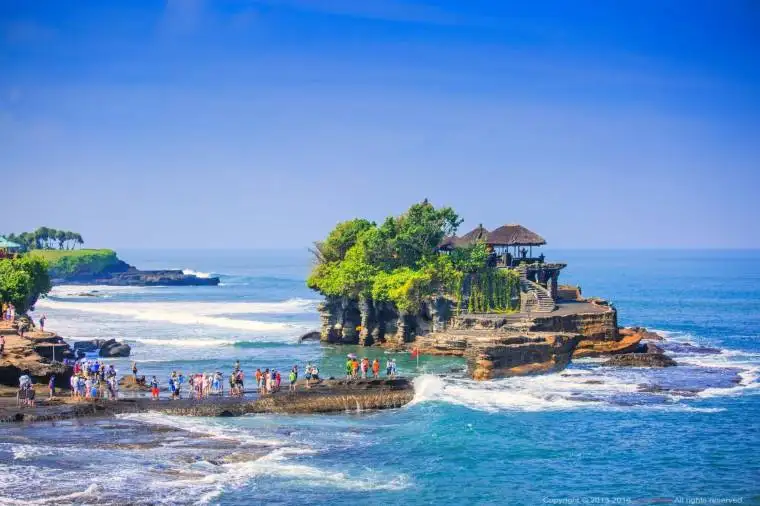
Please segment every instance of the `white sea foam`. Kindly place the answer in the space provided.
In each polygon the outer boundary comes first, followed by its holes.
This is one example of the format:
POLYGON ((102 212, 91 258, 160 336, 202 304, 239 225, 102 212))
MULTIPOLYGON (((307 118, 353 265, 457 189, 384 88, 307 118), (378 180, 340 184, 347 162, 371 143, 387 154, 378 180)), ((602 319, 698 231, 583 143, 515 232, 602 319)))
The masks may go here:
POLYGON ((167 287, 122 286, 95 285, 59 285, 53 287, 47 296, 54 298, 70 298, 81 299, 86 298, 90 299, 94 296, 107 298, 114 294, 121 293, 136 293, 165 288, 167 287))
POLYGON ((38 301, 38 309, 42 308, 73 311, 85 313, 104 314, 128 317, 144 321, 157 321, 183 325, 191 325, 210 326, 245 331, 274 331, 303 328, 302 326, 290 323, 247 320, 232 318, 226 315, 255 314, 296 314, 311 311, 315 301, 303 299, 292 299, 281 302, 239 302, 219 303, 197 302, 75 302, 47 299, 38 301))
POLYGON ((188 275, 193 275, 199 278, 208 278, 212 275, 209 273, 196 271, 192 269, 182 269, 183 274, 188 275))
POLYGON ((158 425, 166 425, 215 438, 238 441, 243 445, 262 446, 269 448, 267 454, 255 460, 217 465, 208 464, 203 469, 203 476, 190 479, 174 478, 168 481, 155 482, 150 485, 159 492, 169 490, 182 490, 184 494, 190 494, 201 503, 210 503, 227 489, 244 486, 252 479, 259 476, 297 481, 312 487, 327 487, 351 490, 399 490, 405 488, 410 484, 407 475, 399 475, 392 477, 366 471, 358 476, 350 476, 344 473, 313 467, 301 462, 294 462, 292 457, 301 457, 315 454, 316 450, 310 447, 294 446, 289 441, 257 438, 244 429, 229 426, 213 419, 170 416, 157 413, 142 413, 138 414, 119 415, 120 418, 158 425))
MULTIPOLYGON (((657 394, 667 398, 667 404, 623 406, 616 397, 628 398, 639 391, 639 385, 647 379, 648 370, 618 370, 614 368, 600 368, 597 364, 600 359, 582 359, 573 362, 583 367, 567 369, 560 373, 539 376, 510 378, 486 382, 477 382, 462 378, 445 378, 429 375, 420 376, 415 381, 415 397, 411 404, 427 401, 438 401, 461 405, 474 409, 486 411, 536 411, 590 408, 595 409, 656 409, 712 413, 719 412, 723 408, 709 408, 689 405, 693 398, 662 392, 657 394)), ((728 368, 737 369, 740 382, 734 386, 722 388, 708 388, 695 394, 700 398, 738 395, 760 389, 760 365, 757 360, 758 354, 731 350, 722 350, 720 354, 684 354, 677 357, 679 364, 703 368, 728 368)))
MULTIPOLYGON (((257 341, 247 340, 200 338, 178 338, 174 339, 154 338, 127 338, 127 342, 136 342, 145 344, 186 348, 201 348, 208 347, 217 348, 221 346, 231 346, 249 343, 256 343, 257 341)), ((297 343, 296 337, 287 337, 282 341, 276 341, 275 345, 280 344, 297 343)), ((141 359, 140 362, 161 361, 159 362, 172 361, 161 359, 149 360, 141 359)), ((265 344, 271 343, 270 341, 258 341, 265 344)))
POLYGON ((415 397, 411 404, 427 401, 440 401, 453 403, 484 411, 512 410, 521 411, 539 411, 583 408, 598 403, 598 401, 572 399, 573 393, 595 391, 635 391, 636 386, 610 382, 611 383, 587 385, 577 380, 555 375, 503 379, 486 383, 458 378, 445 378, 429 375, 424 375, 415 379, 415 397))
MULTIPOLYGON (((212 419, 192 418, 166 415, 156 412, 116 415, 120 418, 156 425, 168 426, 194 433, 202 434, 219 439, 233 440, 245 444, 262 446, 279 447, 286 445, 288 441, 271 439, 263 439, 252 436, 245 431, 237 428, 226 426, 212 419)), ((302 448, 303 452, 310 451, 306 448, 302 448)))

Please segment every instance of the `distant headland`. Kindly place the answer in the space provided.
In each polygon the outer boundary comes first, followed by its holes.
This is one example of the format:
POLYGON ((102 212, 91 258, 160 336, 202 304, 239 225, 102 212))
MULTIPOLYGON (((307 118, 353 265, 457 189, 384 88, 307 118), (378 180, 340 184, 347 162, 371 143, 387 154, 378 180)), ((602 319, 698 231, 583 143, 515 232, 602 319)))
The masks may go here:
POLYGON ((178 270, 141 270, 119 259, 115 251, 108 249, 76 249, 85 243, 80 233, 41 227, 33 232, 24 232, 20 234, 10 234, 5 238, 0 238, 0 255, 7 257, 15 257, 23 254, 30 258, 36 258, 46 263, 51 283, 55 285, 64 284, 87 284, 121 286, 214 286, 220 283, 219 277, 203 277, 178 270))

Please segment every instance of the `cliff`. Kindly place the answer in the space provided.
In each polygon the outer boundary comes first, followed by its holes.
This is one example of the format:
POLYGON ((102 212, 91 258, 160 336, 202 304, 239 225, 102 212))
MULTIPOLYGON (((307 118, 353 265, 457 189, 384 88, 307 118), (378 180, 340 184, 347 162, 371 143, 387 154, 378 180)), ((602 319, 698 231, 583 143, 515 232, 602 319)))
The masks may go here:
POLYGON ((462 356, 467 360, 469 371, 473 378, 481 380, 556 371, 566 367, 572 358, 630 352, 636 349, 643 336, 640 332, 618 331, 616 309, 604 301, 596 299, 564 300, 558 301, 556 309, 548 313, 527 312, 507 313, 464 313, 456 316, 456 305, 453 300, 439 296, 426 299, 414 314, 403 314, 390 304, 379 304, 367 299, 329 297, 319 306, 322 341, 335 344, 372 345, 400 349, 417 348, 422 354, 462 356))
POLYGON ((121 260, 113 250, 105 249, 92 250, 87 248, 82 250, 33 250, 28 254, 42 258, 48 263, 49 271, 53 284, 90 284, 128 286, 193 286, 202 285, 213 286, 219 284, 219 277, 209 277, 203 278, 196 275, 186 274, 179 270, 166 270, 144 271, 138 269, 121 260))
POLYGON ((56 375, 56 386, 63 388, 68 388, 72 369, 60 362, 63 358, 71 356, 70 348, 62 338, 53 333, 36 331, 26 333, 23 338, 19 336, 15 328, 7 322, 0 322, 0 333, 5 337, 6 343, 4 352, 0 359, 0 385, 12 387, 18 387, 19 377, 27 370, 35 383, 46 385, 52 375, 56 375))

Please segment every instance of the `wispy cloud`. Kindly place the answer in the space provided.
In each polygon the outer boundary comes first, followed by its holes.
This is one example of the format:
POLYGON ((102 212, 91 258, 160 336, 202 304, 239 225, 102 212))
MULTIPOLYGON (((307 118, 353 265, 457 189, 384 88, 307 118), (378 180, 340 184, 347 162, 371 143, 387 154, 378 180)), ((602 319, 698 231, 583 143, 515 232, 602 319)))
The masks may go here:
POLYGON ((399 0, 254 0, 255 4, 279 7, 351 17, 390 21, 435 24, 457 24, 457 15, 430 4, 399 0))

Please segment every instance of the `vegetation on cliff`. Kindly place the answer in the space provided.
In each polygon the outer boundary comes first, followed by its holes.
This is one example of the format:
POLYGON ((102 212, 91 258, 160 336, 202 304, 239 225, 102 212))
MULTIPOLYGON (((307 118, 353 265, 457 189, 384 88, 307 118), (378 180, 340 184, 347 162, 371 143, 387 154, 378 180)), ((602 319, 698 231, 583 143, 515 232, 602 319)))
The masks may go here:
POLYGON ((27 251, 39 249, 52 249, 56 248, 60 250, 67 249, 74 249, 77 245, 81 246, 84 242, 81 234, 75 232, 60 230, 48 227, 40 227, 32 232, 23 232, 19 234, 12 233, 7 235, 8 240, 18 243, 27 251))
POLYGON ((51 288, 51 283, 47 263, 41 258, 26 255, 17 258, 0 260, 0 300, 4 303, 11 302, 15 307, 17 312, 23 314, 32 307, 40 296, 48 293, 51 288))
POLYGON ((516 274, 510 271, 496 269, 488 266, 488 252, 484 243, 456 249, 449 255, 439 254, 438 247, 444 237, 454 234, 461 221, 453 209, 446 207, 437 209, 427 201, 409 207, 408 211, 400 216, 388 218, 380 225, 361 218, 339 223, 323 242, 316 243, 313 252, 316 259, 315 265, 307 281, 308 286, 324 295, 393 303, 400 312, 409 313, 418 310, 423 299, 438 294, 455 298, 460 309, 465 292, 470 295, 468 303, 472 311, 509 311, 515 309, 511 296, 518 280, 516 274))
POLYGON ((29 252, 26 256, 33 258, 38 258, 43 260, 47 263, 50 274, 54 278, 64 278, 83 273, 98 273, 106 271, 108 268, 118 264, 119 260, 115 251, 108 249, 84 249, 82 250, 34 250, 29 252))

